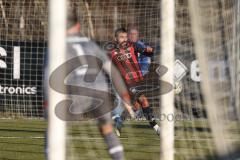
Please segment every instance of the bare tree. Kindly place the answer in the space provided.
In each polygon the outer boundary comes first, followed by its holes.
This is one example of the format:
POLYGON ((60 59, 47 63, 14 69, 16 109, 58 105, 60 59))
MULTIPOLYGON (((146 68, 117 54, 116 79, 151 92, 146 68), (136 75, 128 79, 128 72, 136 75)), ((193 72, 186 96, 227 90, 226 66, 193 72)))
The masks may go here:
POLYGON ((2 12, 2 16, 4 20, 5 24, 5 27, 8 27, 8 22, 6 16, 5 8, 4 8, 2 0, 0 0, 0 5, 2 12))
POLYGON ((93 24, 91 14, 92 16, 91 11, 89 8, 89 3, 86 1, 84 1, 85 6, 87 14, 87 18, 89 26, 90 37, 94 39, 95 38, 95 34, 93 26, 93 24))

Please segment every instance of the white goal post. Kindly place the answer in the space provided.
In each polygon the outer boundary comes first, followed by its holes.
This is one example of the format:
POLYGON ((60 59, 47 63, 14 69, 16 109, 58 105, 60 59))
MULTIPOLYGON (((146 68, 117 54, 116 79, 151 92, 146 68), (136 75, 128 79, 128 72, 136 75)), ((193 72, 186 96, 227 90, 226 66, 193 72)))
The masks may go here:
MULTIPOLYGON (((175 36, 175 12, 174 8, 175 3, 174 0, 162 0, 161 3, 161 14, 162 20, 160 28, 161 28, 161 52, 160 61, 163 66, 167 67, 168 71, 162 78, 162 80, 167 82, 173 85, 174 83, 173 75, 174 61, 175 36)), ((173 160, 174 158, 174 121, 170 121, 166 119, 162 121, 161 122, 160 147, 160 159, 163 160, 173 160)), ((174 115, 174 93, 172 89, 171 91, 161 96, 161 114, 168 115, 174 115)))
MULTIPOLYGON (((50 75, 59 65, 65 61, 66 40, 66 4, 66 0, 50 0, 50 16, 49 23, 50 21, 49 34, 49 41, 50 45, 49 56, 49 71, 50 75)), ((49 87, 49 108, 48 131, 48 156, 49 160, 66 160, 65 153, 66 148, 65 144, 66 139, 65 134, 66 131, 65 126, 65 122, 61 120, 56 116, 55 111, 55 107, 58 102, 65 97, 59 93, 58 93, 49 87)))

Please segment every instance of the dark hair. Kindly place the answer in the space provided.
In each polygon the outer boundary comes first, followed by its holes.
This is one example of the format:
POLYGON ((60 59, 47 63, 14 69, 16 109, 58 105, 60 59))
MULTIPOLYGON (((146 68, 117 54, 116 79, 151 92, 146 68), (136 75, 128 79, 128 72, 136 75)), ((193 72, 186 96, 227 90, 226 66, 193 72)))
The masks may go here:
POLYGON ((116 37, 120 34, 118 33, 127 33, 127 30, 126 29, 122 27, 123 28, 120 28, 116 29, 115 33, 115 37, 116 37))
POLYGON ((78 18, 76 10, 76 7, 72 5, 69 4, 67 8, 67 29, 71 28, 72 27, 73 27, 78 21, 79 23, 78 18))
POLYGON ((128 33, 129 33, 133 30, 135 30, 139 32, 139 30, 137 26, 133 25, 128 28, 128 33))

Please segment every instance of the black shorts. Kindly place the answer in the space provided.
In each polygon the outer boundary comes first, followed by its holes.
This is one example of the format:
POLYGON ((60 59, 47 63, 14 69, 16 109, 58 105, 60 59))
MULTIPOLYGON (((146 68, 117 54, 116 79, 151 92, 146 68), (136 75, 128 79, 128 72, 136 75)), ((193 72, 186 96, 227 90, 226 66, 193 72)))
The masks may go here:
POLYGON ((148 76, 152 78, 146 78, 145 76, 145 79, 141 81, 131 85, 128 85, 128 90, 130 94, 131 100, 133 102, 137 101, 141 95, 143 95, 147 98, 150 99, 156 97, 160 95, 160 79, 159 81, 156 77, 154 80, 152 76, 148 76))
POLYGON ((167 72, 167 68, 158 64, 151 64, 149 71, 150 72, 145 75, 144 74, 143 80, 140 81, 133 84, 127 85, 127 87, 129 91, 131 97, 131 101, 134 102, 139 99, 140 96, 143 95, 148 99, 153 99, 158 98, 162 95, 166 93, 167 93, 173 89, 173 87, 170 83, 166 82, 160 80, 161 76, 162 76, 167 72))

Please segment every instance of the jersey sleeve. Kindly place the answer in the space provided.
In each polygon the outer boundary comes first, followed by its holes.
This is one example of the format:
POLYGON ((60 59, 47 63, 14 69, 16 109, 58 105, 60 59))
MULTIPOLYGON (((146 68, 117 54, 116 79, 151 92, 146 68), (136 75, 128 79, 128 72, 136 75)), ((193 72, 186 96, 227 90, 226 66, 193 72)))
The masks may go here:
POLYGON ((154 53, 149 53, 151 54, 147 53, 146 52, 147 47, 152 47, 148 45, 142 41, 138 40, 140 41, 138 41, 134 44, 134 48, 137 53, 143 54, 149 56, 150 56, 154 53))

